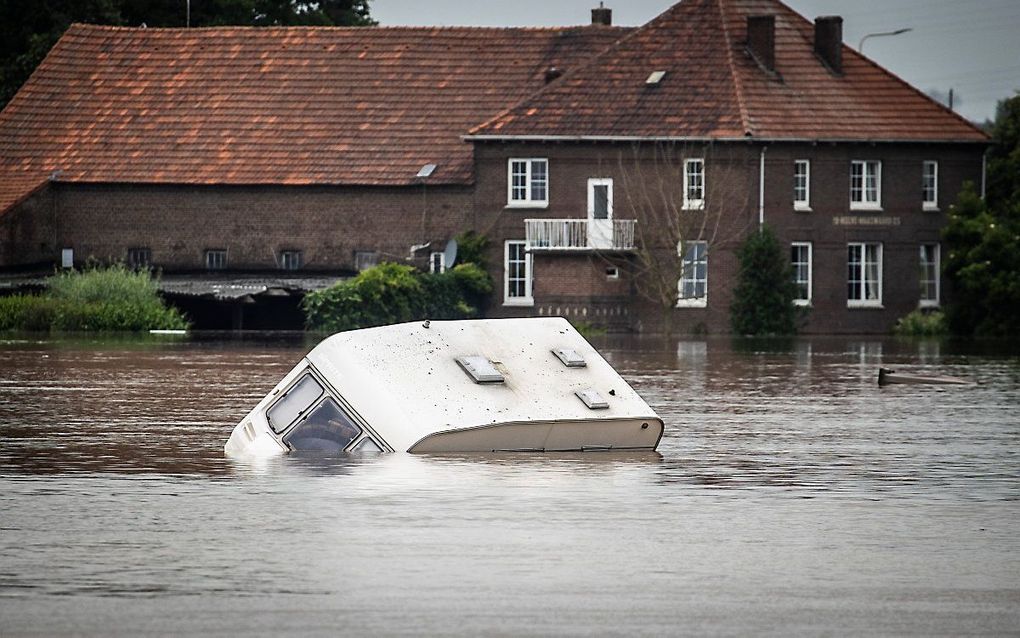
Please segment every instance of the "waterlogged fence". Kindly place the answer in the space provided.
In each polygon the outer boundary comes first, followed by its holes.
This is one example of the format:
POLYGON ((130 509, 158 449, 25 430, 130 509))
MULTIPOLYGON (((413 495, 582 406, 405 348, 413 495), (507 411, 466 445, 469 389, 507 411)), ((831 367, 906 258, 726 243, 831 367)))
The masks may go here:
POLYGON ((1020 362, 1016 345, 832 339, 750 342, 720 339, 671 341, 605 338, 596 345, 668 423, 658 454, 388 456, 357 459, 290 456, 257 463, 226 460, 220 449, 233 424, 314 344, 307 341, 92 341, 9 340, 0 345, 0 614, 3 635, 239 633, 262 635, 413 634, 750 634, 1007 634, 1020 625, 1020 468, 1015 453, 1019 442, 1020 362), (976 388, 877 386, 877 368, 905 370, 973 378, 976 388))

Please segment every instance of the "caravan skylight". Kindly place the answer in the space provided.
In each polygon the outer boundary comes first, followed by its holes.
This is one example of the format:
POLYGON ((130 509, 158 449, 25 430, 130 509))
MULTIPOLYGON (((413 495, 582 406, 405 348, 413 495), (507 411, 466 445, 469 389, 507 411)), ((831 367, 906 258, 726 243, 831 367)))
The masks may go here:
POLYGON ((586 363, 583 357, 573 349, 567 348, 558 348, 551 351, 567 368, 577 368, 586 367, 586 363))
POLYGON ((487 383, 503 383, 505 378, 489 359, 483 356, 466 356, 456 358, 457 363, 472 377, 475 382, 480 384, 487 383))

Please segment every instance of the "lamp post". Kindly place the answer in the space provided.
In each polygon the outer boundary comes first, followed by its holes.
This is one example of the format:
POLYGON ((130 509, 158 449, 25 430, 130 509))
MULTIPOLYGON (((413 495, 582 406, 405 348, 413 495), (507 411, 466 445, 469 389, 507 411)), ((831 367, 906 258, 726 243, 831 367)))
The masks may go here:
POLYGON ((913 28, 902 28, 893 31, 870 33, 861 38, 858 48, 858 53, 863 53, 863 47, 866 40, 875 37, 894 36, 913 31, 913 28))

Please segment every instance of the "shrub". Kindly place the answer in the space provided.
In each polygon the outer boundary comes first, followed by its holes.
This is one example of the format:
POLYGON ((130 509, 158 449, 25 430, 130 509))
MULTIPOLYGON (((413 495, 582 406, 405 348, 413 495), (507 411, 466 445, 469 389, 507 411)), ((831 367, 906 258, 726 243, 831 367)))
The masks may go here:
POLYGON ((786 335, 795 333, 799 309, 793 303, 797 292, 790 261, 773 233, 768 227, 763 227, 760 232, 751 234, 742 245, 738 254, 740 265, 738 282, 734 292, 734 300, 731 306, 731 320, 733 331, 740 335, 786 335))
POLYGON ((948 333, 948 325, 944 313, 940 311, 923 311, 918 309, 899 319, 893 330, 894 334, 904 336, 940 336, 948 333))
POLYGON ((352 279, 341 282, 327 289, 308 294, 303 302, 307 326, 312 329, 334 332, 404 322, 419 319, 462 319, 477 315, 479 306, 492 288, 488 275, 474 263, 462 263, 442 274, 424 274, 410 266, 391 263, 385 263, 364 271, 352 279))
POLYGON ((151 329, 185 329, 189 324, 179 310, 167 306, 158 295, 156 283, 148 272, 133 272, 119 265, 108 268, 90 268, 84 272, 70 271, 57 274, 48 280, 48 290, 42 295, 19 295, 0 299, 0 330, 52 331, 141 331, 151 329))

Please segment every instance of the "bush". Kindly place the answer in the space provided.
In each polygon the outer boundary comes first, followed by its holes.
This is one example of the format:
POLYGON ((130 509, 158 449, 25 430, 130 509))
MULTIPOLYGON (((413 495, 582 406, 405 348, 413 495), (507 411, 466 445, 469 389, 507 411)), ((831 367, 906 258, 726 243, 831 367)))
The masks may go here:
POLYGON ((0 330, 52 331, 142 331, 152 329, 185 329, 189 324, 179 310, 167 306, 159 296, 156 284, 148 272, 133 272, 119 265, 108 268, 91 268, 83 272, 71 271, 56 274, 48 280, 48 290, 42 295, 22 295, 0 298, 0 330))
POLYGON ((733 331, 740 335, 787 335, 795 333, 799 310, 793 303, 797 292, 790 261, 773 233, 768 227, 763 227, 760 232, 751 234, 742 245, 738 254, 740 265, 739 277, 731 307, 731 322, 733 331))
POLYGON ((915 310, 898 320, 893 330, 894 334, 902 336, 940 336, 948 333, 948 325, 944 313, 940 311, 929 311, 915 310))
POLYGON ((462 263, 442 274, 424 274, 410 266, 391 263, 385 263, 364 271, 352 279, 341 282, 327 289, 308 294, 303 302, 307 326, 312 329, 333 332, 397 323, 421 319, 461 319, 476 316, 485 296, 491 292, 492 286, 488 275, 474 263, 462 263))
POLYGON ((16 295, 7 297, 0 297, 0 330, 48 331, 56 314, 56 302, 50 298, 34 295, 16 295))

